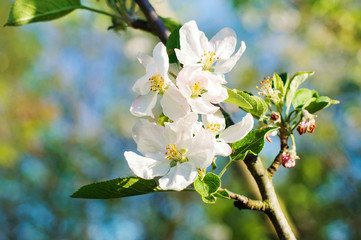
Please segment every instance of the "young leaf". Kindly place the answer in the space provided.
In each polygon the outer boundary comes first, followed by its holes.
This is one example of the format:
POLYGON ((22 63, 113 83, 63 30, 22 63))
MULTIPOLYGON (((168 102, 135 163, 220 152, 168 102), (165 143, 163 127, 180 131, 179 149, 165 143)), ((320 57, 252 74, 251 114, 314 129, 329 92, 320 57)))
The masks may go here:
POLYGON ((300 73, 296 73, 290 80, 286 86, 285 95, 286 93, 285 99, 285 103, 286 109, 287 107, 286 113, 288 113, 290 107, 293 100, 295 96, 295 94, 298 88, 308 77, 313 75, 315 73, 311 72, 298 72, 300 73))
POLYGON ((284 84, 281 77, 276 73, 275 72, 273 76, 274 82, 274 88, 280 90, 281 94, 284 95, 284 84))
POLYGON ((244 138, 239 141, 232 144, 232 149, 234 149, 233 153, 231 154, 231 158, 234 160, 244 160, 245 156, 249 153, 251 153, 255 155, 258 155, 262 150, 264 146, 265 141, 265 137, 270 133, 275 130, 279 128, 277 127, 268 127, 266 128, 265 128, 254 130, 248 133, 244 138))
POLYGON ((252 115, 256 117, 260 117, 267 111, 268 107, 265 101, 259 97, 255 96, 250 93, 242 91, 235 89, 232 90, 228 88, 227 89, 229 97, 228 99, 223 102, 225 102, 237 105, 238 106, 247 112, 251 113, 252 115))
POLYGON ((315 100, 309 103, 307 107, 305 107, 306 110, 312 114, 316 112, 326 108, 332 105, 337 104, 340 102, 337 100, 330 99, 330 98, 326 96, 322 96, 320 97, 319 97, 315 100))
POLYGON ((221 190, 218 190, 214 195, 215 197, 220 198, 226 199, 230 199, 230 196, 227 190, 225 189, 221 190))
POLYGON ((219 177, 216 174, 212 173, 207 173, 203 179, 200 176, 194 183, 194 187, 197 192, 202 196, 202 200, 206 203, 215 203, 215 199, 214 195, 217 191, 221 185, 221 181, 219 177))
POLYGON ((166 45, 168 56, 169 54, 169 63, 178 63, 178 60, 175 53, 174 49, 180 49, 180 40, 179 31, 181 27, 181 25, 180 25, 173 30, 168 38, 166 45))
POLYGON ((102 182, 94 183, 84 186, 71 195, 72 198, 102 199, 119 198, 138 195, 150 193, 164 191, 158 189, 157 185, 155 180, 147 180, 136 177, 127 177, 125 178, 119 178, 102 182))
POLYGON ((297 91, 294 98, 292 102, 293 108, 305 108, 311 102, 317 99, 318 95, 318 94, 316 91, 308 89, 302 88, 297 91))
POLYGON ((8 20, 5 26, 19 26, 35 22, 44 21, 48 21, 56 19, 68 14, 74 10, 82 7, 80 1, 81 0, 16 0, 11 9, 9 15, 8 20))

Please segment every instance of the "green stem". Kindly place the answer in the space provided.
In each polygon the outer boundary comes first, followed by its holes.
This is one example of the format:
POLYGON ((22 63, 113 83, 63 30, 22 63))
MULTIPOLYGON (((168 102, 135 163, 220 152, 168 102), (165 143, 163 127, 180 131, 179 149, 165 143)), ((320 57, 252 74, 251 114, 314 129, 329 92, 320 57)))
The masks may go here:
POLYGON ((79 8, 80 9, 88 10, 94 12, 105 15, 115 18, 122 19, 121 17, 107 12, 97 9, 96 9, 89 7, 81 5, 79 8))
POLYGON ((227 164, 222 170, 219 175, 220 179, 222 176, 233 161, 231 158, 230 160, 227 164))

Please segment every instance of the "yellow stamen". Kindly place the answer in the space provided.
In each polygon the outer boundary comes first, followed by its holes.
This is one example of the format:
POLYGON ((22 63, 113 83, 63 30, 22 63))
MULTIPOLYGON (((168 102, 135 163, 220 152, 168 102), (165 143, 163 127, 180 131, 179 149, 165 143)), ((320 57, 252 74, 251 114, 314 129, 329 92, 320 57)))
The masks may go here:
POLYGON ((216 53, 215 53, 211 51, 207 51, 209 52, 204 51, 203 55, 201 55, 200 62, 204 64, 202 69, 205 71, 208 71, 213 72, 214 70, 213 65, 219 58, 220 57, 215 57, 216 53))
POLYGON ((167 88, 168 87, 166 83, 165 85, 164 78, 159 75, 161 74, 157 74, 150 78, 149 79, 150 84, 151 82, 151 87, 150 87, 152 91, 159 91, 160 95, 161 93, 162 95, 167 88))
POLYGON ((199 97, 204 93, 208 91, 200 85, 202 84, 198 81, 194 83, 191 87, 192 95, 191 93, 191 98, 195 98, 199 97))
POLYGON ((205 125, 206 129, 210 130, 213 134, 215 134, 221 129, 221 125, 219 123, 215 123, 211 122, 212 123, 205 123, 205 125))

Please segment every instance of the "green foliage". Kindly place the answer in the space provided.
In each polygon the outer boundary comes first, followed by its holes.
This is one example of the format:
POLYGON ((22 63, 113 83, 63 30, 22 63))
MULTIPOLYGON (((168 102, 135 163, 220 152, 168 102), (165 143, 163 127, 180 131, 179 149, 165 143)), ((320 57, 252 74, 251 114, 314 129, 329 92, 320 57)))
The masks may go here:
POLYGON ((8 20, 5 26, 19 26, 35 22, 44 21, 48 21, 56 19, 64 16, 68 14, 74 10, 82 7, 80 1, 81 0, 16 0, 11 9, 9 15, 8 20))
POLYGON ((284 83, 281 77, 276 73, 275 72, 273 76, 274 82, 274 88, 280 90, 281 94, 284 95, 284 83))
POLYGON ((292 102, 292 105, 294 109, 299 108, 304 108, 308 106, 310 102, 311 102, 317 99, 318 98, 318 94, 316 91, 308 89, 303 88, 298 90, 297 91, 294 98, 292 102))
POLYGON ((259 97, 247 92, 234 89, 230 90, 232 89, 227 88, 229 98, 223 102, 225 102, 230 103, 238 106, 247 112, 251 113, 254 117, 259 117, 263 116, 266 111, 267 111, 268 107, 265 101, 259 97))
POLYGON ((299 87, 308 77, 313 75, 315 73, 311 72, 298 72, 300 73, 296 73, 292 78, 287 80, 285 86, 285 103, 286 109, 287 107, 286 113, 288 112, 292 102, 295 96, 296 92, 299 87))
POLYGON ((142 179, 138 177, 127 177, 125 178, 119 178, 102 182, 94 183, 84 186, 71 195, 71 197, 76 198, 101 199, 119 198, 144 194, 163 191, 157 188, 156 180, 148 180, 142 179))
MULTIPOLYGON (((195 190, 202 196, 202 200, 206 203, 215 203, 216 200, 215 195, 221 185, 221 181, 219 177, 216 174, 212 173, 208 173, 202 178, 200 175, 198 178, 194 183, 195 190)), ((216 195, 222 195, 222 196, 226 193, 222 192, 216 195)))
POLYGON ((314 113, 321 110, 326 108, 332 105, 337 104, 340 102, 337 100, 330 99, 329 97, 325 96, 321 96, 316 99, 308 104, 308 105, 305 109, 311 113, 314 113))
POLYGON ((293 101, 292 104, 294 108, 306 109, 309 113, 314 113, 334 104, 338 104, 339 102, 340 101, 330 99, 330 98, 326 96, 322 96, 320 97, 317 92, 318 91, 306 89, 299 89, 296 93, 293 101))
POLYGON ((227 190, 225 189, 221 189, 223 190, 219 190, 213 195, 216 197, 226 199, 230 199, 230 196, 227 190))
POLYGON ((181 27, 181 24, 177 21, 174 19, 170 18, 160 17, 164 24, 167 28, 168 29, 172 32, 176 30, 176 29, 181 27))
POLYGON ((248 153, 255 154, 253 155, 258 155, 262 150, 264 146, 265 141, 265 137, 270 133, 278 128, 279 127, 268 127, 266 128, 265 128, 254 130, 248 133, 246 137, 245 137, 239 141, 232 144, 232 149, 234 149, 233 153, 231 154, 231 158, 234 160, 244 160, 244 159, 248 153))
POLYGON ((180 38, 179 31, 181 27, 181 25, 180 25, 172 31, 167 41, 166 48, 167 48, 167 52, 169 56, 169 63, 178 63, 178 60, 175 53, 174 49, 180 49, 180 38))

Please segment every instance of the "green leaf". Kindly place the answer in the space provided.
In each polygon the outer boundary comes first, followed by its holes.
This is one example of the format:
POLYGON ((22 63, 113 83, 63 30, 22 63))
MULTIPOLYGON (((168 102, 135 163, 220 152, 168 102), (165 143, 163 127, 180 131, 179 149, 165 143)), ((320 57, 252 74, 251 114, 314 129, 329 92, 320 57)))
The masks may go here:
POLYGON ((8 20, 5 26, 19 26, 35 22, 44 21, 48 21, 59 18, 63 16, 68 14, 74 10, 82 7, 80 1, 81 0, 16 0, 11 9, 9 15, 8 20))
POLYGON ((119 198, 138 195, 150 193, 164 191, 158 189, 157 185, 155 180, 147 180, 136 177, 127 177, 125 178, 119 178, 107 181, 90 184, 82 187, 70 196, 73 198, 104 199, 119 198))
POLYGON ((194 187, 197 192, 202 196, 202 200, 206 203, 215 203, 215 198, 213 194, 217 192, 217 191, 221 185, 221 181, 219 177, 216 174, 212 173, 208 173, 204 176, 203 180, 200 176, 194 183, 194 187))
POLYGON ((286 83, 286 87, 285 94, 286 94, 285 98, 285 102, 286 108, 287 108, 286 113, 288 113, 290 107, 293 100, 295 96, 295 94, 300 85, 310 76, 311 76, 315 73, 311 72, 300 72, 298 73, 297 73, 291 78, 289 82, 286 83))
POLYGON ((221 190, 218 190, 214 195, 215 197, 220 198, 226 199, 230 199, 230 196, 227 190, 225 189, 221 190))
POLYGON ((250 93, 244 91, 240 91, 236 89, 231 89, 227 88, 228 93, 229 97, 228 99, 223 102, 225 102, 237 105, 238 106, 247 112, 251 113, 253 116, 257 117, 261 117, 267 111, 268 107, 266 102, 261 98, 257 96, 255 96, 250 93))
POLYGON ((311 102, 317 99, 318 95, 318 94, 316 91, 304 88, 303 89, 299 89, 296 93, 294 98, 292 104, 295 109, 298 108, 305 108, 311 102))
POLYGON ((265 128, 254 130, 248 133, 244 138, 239 141, 232 144, 232 149, 234 149, 233 153, 231 154, 231 158, 234 160, 244 160, 245 156, 249 153, 251 153, 255 155, 258 155, 262 150, 264 146, 265 142, 265 138, 268 134, 277 129, 279 128, 277 127, 268 127, 266 128, 265 128))
POLYGON ((166 17, 168 18, 162 17, 160 17, 166 27, 172 32, 176 29, 182 26, 181 25, 181 24, 174 19, 172 18, 166 17))
POLYGON ((179 31, 181 27, 182 26, 179 26, 173 30, 168 38, 166 46, 168 55, 169 55, 169 63, 178 63, 178 60, 175 53, 174 49, 180 49, 180 40, 179 31))
POLYGON ((276 73, 275 72, 273 76, 274 82, 274 88, 280 90, 281 94, 284 95, 284 84, 281 77, 276 73))
POLYGON ((286 88, 288 84, 289 80, 289 74, 286 72, 282 73, 279 74, 279 75, 282 80, 283 84, 284 82, 284 87, 286 88))
POLYGON ((237 93, 240 92, 236 89, 230 89, 226 87, 228 94, 228 100, 227 98, 224 102, 236 105, 244 109, 251 109, 253 108, 251 104, 240 94, 237 93))
POLYGON ((322 96, 320 97, 319 97, 315 100, 309 103, 307 107, 305 109, 312 114, 316 112, 326 108, 332 105, 337 104, 340 102, 337 100, 330 99, 330 98, 326 96, 322 96))

